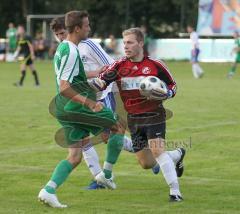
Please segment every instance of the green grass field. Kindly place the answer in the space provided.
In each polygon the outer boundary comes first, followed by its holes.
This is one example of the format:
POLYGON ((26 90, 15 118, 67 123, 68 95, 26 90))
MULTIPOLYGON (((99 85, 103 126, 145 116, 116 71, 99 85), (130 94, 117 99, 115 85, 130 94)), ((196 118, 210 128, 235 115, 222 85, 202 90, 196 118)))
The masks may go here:
MULTIPOLYGON (((202 64, 205 74, 203 79, 197 80, 193 79, 190 64, 186 62, 169 62, 168 64, 178 84, 178 93, 175 98, 166 102, 166 107, 175 114, 168 122, 167 137, 170 148, 174 143, 179 145, 184 144, 187 148, 187 154, 185 160, 185 172, 180 181, 181 190, 185 200, 181 203, 168 203, 168 188, 161 174, 156 176, 152 174, 150 170, 143 170, 138 164, 134 155, 123 151, 114 170, 118 187, 115 191, 104 190, 94 191, 87 191, 82 189, 89 183, 91 176, 84 162, 74 171, 57 193, 60 201, 70 206, 64 210, 57 210, 44 206, 37 201, 37 196, 40 189, 48 180, 56 164, 62 159, 66 157, 67 150, 56 145, 53 138, 59 126, 56 121, 48 112, 48 105, 55 92, 54 74, 51 62, 38 62, 36 66, 40 76, 41 88, 34 88, 32 75, 28 71, 26 79, 25 86, 18 89, 11 84, 19 78, 18 64, 12 63, 0 63, 0 95, 1 99, 0 110, 0 119, 1 123, 0 136, 0 213, 8 214, 21 213, 114 213, 182 213, 187 214, 212 213, 239 213, 240 183, 239 159, 240 149, 240 113, 239 109, 240 103, 240 75, 236 74, 232 80, 226 79, 226 73, 229 68, 230 64, 202 64)), ((97 149, 103 162, 106 145, 100 144, 97 149)), ((125 114, 120 104, 118 111, 125 114)))

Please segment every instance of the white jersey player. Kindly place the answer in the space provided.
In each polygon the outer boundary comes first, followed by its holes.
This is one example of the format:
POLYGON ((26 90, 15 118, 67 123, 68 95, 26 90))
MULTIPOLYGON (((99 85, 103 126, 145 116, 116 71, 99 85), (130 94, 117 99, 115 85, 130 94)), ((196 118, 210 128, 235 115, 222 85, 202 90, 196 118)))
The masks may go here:
POLYGON ((188 26, 187 29, 188 33, 190 33, 190 37, 192 45, 191 54, 191 58, 192 68, 193 76, 196 78, 200 78, 202 77, 204 72, 203 71, 198 62, 198 58, 200 51, 199 46, 198 35, 191 26, 188 26))
MULTIPOLYGON (((103 49, 100 44, 95 41, 91 39, 87 39, 80 42, 78 46, 79 51, 81 59, 83 63, 87 78, 92 78, 97 76, 104 66, 107 66, 113 63, 114 61, 103 49)), ((102 171, 101 167, 99 163, 97 154, 93 146, 91 144, 84 150, 88 152, 83 153, 84 159, 93 175, 95 176, 102 171), (93 156, 97 157, 97 162, 91 157, 93 156)), ((98 92, 97 96, 97 100, 102 102, 105 106, 109 108, 114 112, 116 108, 116 104, 113 91, 115 87, 114 87, 113 83, 107 87, 104 91, 98 92)), ((124 142, 123 149, 131 152, 133 151, 132 147, 132 143, 131 139, 124 135, 124 142)), ((108 138, 109 134, 109 130, 105 130, 102 135, 102 140, 106 142, 108 138)), ((89 186, 88 189, 95 189, 100 187, 94 180, 89 186)))

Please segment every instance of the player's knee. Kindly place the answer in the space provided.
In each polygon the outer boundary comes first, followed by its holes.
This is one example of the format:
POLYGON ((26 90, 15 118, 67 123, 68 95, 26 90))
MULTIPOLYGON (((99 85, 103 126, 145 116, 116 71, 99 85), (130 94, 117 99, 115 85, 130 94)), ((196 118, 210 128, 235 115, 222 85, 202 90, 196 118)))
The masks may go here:
POLYGON ((163 152, 157 149, 151 149, 154 159, 155 158, 159 157, 162 153, 163 152))
POLYGON ((149 143, 149 147, 152 153, 154 158, 158 157, 160 155, 165 151, 164 146, 164 139, 156 138, 157 139, 153 139, 149 140, 148 145, 149 143))
POLYGON ((37 74, 35 70, 33 70, 32 73, 34 75, 36 75, 37 74))
POLYGON ((69 155, 67 159, 68 159, 68 160, 73 166, 74 167, 75 167, 81 163, 81 156, 79 155, 69 155))

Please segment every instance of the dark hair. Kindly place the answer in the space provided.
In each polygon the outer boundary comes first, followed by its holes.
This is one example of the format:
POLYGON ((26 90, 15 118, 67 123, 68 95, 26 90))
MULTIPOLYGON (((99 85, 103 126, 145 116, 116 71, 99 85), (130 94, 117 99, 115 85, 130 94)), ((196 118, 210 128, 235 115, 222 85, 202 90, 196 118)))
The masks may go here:
POLYGON ((66 28, 70 34, 71 33, 74 31, 75 26, 80 26, 81 28, 82 24, 83 18, 90 16, 89 15, 87 11, 71 11, 67 13, 66 12, 65 19, 65 24, 66 28))
POLYGON ((138 42, 143 41, 144 41, 144 36, 142 30, 139 28, 129 28, 131 29, 124 30, 122 33, 123 36, 131 34, 134 34, 135 35, 138 42))
POLYGON ((65 29, 65 18, 63 15, 62 17, 58 17, 53 19, 50 24, 50 28, 52 31, 56 31, 61 29, 65 29))

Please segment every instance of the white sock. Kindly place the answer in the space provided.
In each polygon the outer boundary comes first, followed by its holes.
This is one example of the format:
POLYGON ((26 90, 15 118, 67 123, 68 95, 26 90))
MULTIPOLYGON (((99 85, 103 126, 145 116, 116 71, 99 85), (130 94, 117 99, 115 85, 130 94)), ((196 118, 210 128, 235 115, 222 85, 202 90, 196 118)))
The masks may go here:
POLYGON ((201 76, 203 73, 203 71, 199 64, 197 62, 196 67, 196 68, 198 76, 201 76))
POLYGON ((163 175, 167 184, 169 185, 170 189, 170 195, 180 195, 181 197, 180 189, 179 191, 179 186, 177 176, 175 169, 175 166, 172 160, 168 154, 166 152, 163 153, 155 159, 159 164, 163 175))
POLYGON ((176 150, 171 151, 167 151, 167 153, 173 161, 176 166, 176 163, 180 160, 181 156, 181 152, 180 151, 176 149, 176 150))
POLYGON ((95 149, 92 144, 87 144, 89 145, 86 145, 83 149, 82 153, 85 161, 91 173, 94 177, 102 171, 101 167, 99 163, 99 158, 97 153, 95 149))
POLYGON ((192 65, 192 70, 194 78, 199 78, 197 64, 195 63, 193 64, 192 65))
POLYGON ((125 135, 123 141, 123 149, 129 152, 133 152, 133 148, 132 141, 130 138, 125 135))

